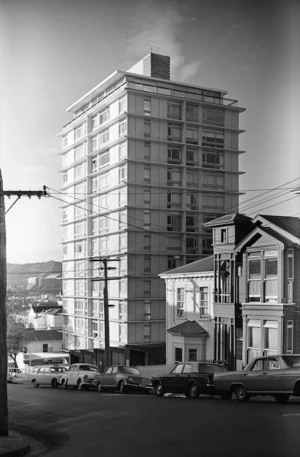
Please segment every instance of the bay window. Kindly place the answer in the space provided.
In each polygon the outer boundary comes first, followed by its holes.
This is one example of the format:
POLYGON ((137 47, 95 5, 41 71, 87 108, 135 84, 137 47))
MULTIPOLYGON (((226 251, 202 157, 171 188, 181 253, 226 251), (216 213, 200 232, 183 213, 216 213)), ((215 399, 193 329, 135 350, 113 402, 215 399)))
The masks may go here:
POLYGON ((250 302, 257 302, 261 301, 261 264, 260 253, 250 253, 248 260, 248 272, 249 270, 248 277, 248 296, 250 302))
POLYGON ((273 302, 273 303, 278 301, 278 261, 277 257, 267 257, 268 255, 274 255, 273 251, 270 251, 270 254, 266 250, 265 257, 265 301, 268 302, 273 302))

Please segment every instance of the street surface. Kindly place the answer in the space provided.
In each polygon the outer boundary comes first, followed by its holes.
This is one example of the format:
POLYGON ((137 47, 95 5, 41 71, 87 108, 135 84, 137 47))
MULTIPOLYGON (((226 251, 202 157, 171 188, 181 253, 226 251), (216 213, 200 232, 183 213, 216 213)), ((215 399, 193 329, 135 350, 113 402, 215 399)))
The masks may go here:
POLYGON ((42 446, 34 449, 34 455, 44 455, 48 457, 163 457, 167 456, 178 457, 214 457, 219 456, 246 457, 285 457, 300 456, 300 399, 294 397, 285 405, 276 404, 272 397, 261 397, 253 398, 246 404, 233 401, 223 401, 219 398, 201 397, 196 400, 189 400, 182 396, 158 398, 154 395, 132 394, 99 393, 95 391, 82 391, 55 389, 44 387, 35 388, 28 382, 17 384, 8 384, 10 429, 28 435, 41 442, 42 446))

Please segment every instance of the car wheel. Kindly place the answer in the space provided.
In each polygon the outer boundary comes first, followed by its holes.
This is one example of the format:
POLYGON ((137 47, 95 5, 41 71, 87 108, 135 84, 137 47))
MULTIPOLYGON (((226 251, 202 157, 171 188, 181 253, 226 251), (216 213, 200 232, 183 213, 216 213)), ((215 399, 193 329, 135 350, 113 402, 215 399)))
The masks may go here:
POLYGON ((97 390, 98 392, 102 392, 103 390, 103 386, 101 381, 99 381, 97 385, 97 390))
POLYGON ((232 392, 222 392, 221 395, 222 400, 231 400, 232 398, 232 392))
POLYGON ((235 391, 236 397, 238 401, 245 402, 249 400, 249 394, 247 394, 247 392, 244 386, 238 386, 235 391))
POLYGON ((52 382, 51 386, 52 384, 52 388, 57 388, 58 385, 57 380, 58 379, 53 379, 52 382))
POLYGON ((62 381, 62 386, 64 390, 67 390, 68 388, 68 384, 67 380, 63 380, 65 381, 62 381))
POLYGON ((275 399, 277 403, 283 404, 288 402, 289 398, 289 395, 287 394, 281 394, 279 395, 275 395, 275 399))
POLYGON ((125 392, 125 385, 123 381, 120 381, 119 385, 118 386, 118 392, 121 394, 125 392))
POLYGON ((82 380, 79 380, 77 383, 77 390, 79 391, 83 391, 84 389, 84 384, 83 386, 82 380))
POLYGON ((164 390, 161 382, 157 382, 155 385, 154 389, 157 396, 159 397, 163 397, 164 393, 164 390))
POLYGON ((39 385, 36 379, 35 381, 34 379, 33 384, 36 389, 37 387, 38 389, 39 385))
POLYGON ((191 382, 188 387, 188 398, 193 399, 197 399, 199 396, 199 391, 195 383, 193 382, 191 382))

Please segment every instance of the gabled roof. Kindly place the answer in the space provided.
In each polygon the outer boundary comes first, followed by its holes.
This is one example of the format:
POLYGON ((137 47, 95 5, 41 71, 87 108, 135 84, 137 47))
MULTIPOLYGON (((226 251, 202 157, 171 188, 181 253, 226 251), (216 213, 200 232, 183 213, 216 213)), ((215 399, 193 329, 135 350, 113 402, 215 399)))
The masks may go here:
POLYGON ((220 217, 211 221, 204 223, 204 227, 213 227, 227 225, 232 225, 236 223, 243 224, 243 223, 247 223, 247 224, 251 222, 251 218, 245 215, 238 213, 231 213, 233 214, 228 214, 220 217))
POLYGON ((286 232, 299 239, 300 241, 300 218, 289 216, 280 216, 266 215, 262 215, 258 214, 253 220, 254 224, 259 221, 265 226, 265 220, 271 224, 270 227, 276 230, 276 227, 280 228, 281 230, 286 232))
POLYGON ((177 335, 191 337, 196 336, 208 336, 208 334, 204 328, 194 320, 192 321, 188 320, 167 330, 169 333, 177 335))
POLYGON ((286 238, 279 234, 275 231, 267 227, 260 226, 256 226, 240 243, 238 243, 235 248, 234 251, 239 252, 244 248, 250 245, 261 237, 265 235, 269 236, 267 237, 272 237, 277 243, 282 245, 283 248, 286 245, 291 245, 293 244, 290 239, 286 238), (250 240, 255 240, 253 241, 250 240))
POLYGON ((58 307, 54 308, 46 309, 39 310, 41 309, 35 309, 35 311, 38 316, 53 315, 59 314, 59 316, 62 312, 62 307, 58 307))
POLYGON ((214 270, 214 256, 212 255, 196 261, 187 264, 171 270, 169 270, 160 274, 161 275, 173 275, 203 272, 213 272, 214 270))

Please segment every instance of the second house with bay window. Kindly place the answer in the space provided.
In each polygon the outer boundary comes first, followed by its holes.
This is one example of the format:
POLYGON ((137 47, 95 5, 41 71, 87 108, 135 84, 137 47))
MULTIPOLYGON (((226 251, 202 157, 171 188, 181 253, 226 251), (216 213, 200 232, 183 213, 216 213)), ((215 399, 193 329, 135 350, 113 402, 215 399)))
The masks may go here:
POLYGON ((214 271, 215 358, 227 360, 232 368, 240 369, 256 356, 283 353, 300 353, 300 219, 295 217, 259 215, 252 219, 241 214, 231 214, 219 218, 204 225, 213 229, 214 271))

